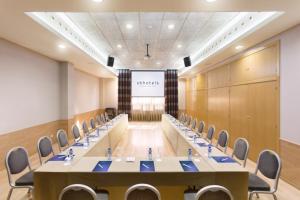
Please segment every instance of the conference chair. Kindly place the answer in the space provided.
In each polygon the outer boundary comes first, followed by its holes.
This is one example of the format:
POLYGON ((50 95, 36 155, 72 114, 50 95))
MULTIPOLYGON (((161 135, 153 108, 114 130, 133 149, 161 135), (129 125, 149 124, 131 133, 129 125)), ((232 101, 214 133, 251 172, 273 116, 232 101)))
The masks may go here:
POLYGON ((78 199, 93 200, 97 200, 97 195, 94 190, 93 190, 89 187, 85 185, 79 184, 74 184, 66 187, 62 190, 59 196, 59 200, 73 200, 78 199))
POLYGON ((104 115, 106 122, 110 121, 110 119, 106 111, 104 114, 104 115))
POLYGON ((211 145, 213 138, 213 137, 215 130, 215 129, 214 125, 211 125, 208 129, 207 134, 205 139, 210 142, 211 145))
POLYGON ((6 154, 5 164, 7 172, 9 185, 10 185, 10 189, 8 194, 7 199, 8 200, 11 198, 12 193, 14 189, 28 189, 28 193, 32 192, 34 188, 33 179, 33 171, 32 169, 28 158, 28 154, 27 150, 23 147, 16 147, 12 149, 6 154), (14 175, 17 175, 25 171, 26 168, 28 168, 28 172, 27 172, 18 178, 14 181, 13 178, 14 175))
POLYGON ((205 126, 205 122, 204 121, 200 121, 199 123, 197 132, 199 136, 202 136, 205 126))
POLYGON ((230 191, 226 188, 222 186, 218 185, 211 185, 204 187, 197 192, 196 192, 193 190, 189 192, 185 192, 184 195, 184 200, 203 200, 207 199, 214 200, 233 200, 233 197, 230 191))
POLYGON ((160 192, 154 187, 148 184, 137 184, 135 185, 134 185, 129 188, 128 189, 125 194, 125 200, 141 200, 139 199, 148 200, 161 200, 160 192))
POLYGON ((196 129, 196 125, 197 121, 195 117, 191 122, 191 129, 194 130, 196 129))
POLYGON ((270 194, 273 196, 274 200, 277 200, 277 196, 275 194, 278 188, 278 184, 280 176, 282 166, 280 156, 279 158, 278 154, 271 150, 263 150, 259 155, 258 161, 257 162, 257 166, 254 173, 250 173, 249 176, 248 186, 249 196, 249 200, 251 200, 255 193, 258 198, 260 194, 270 194), (273 183, 272 188, 269 183, 262 178, 258 176, 259 171, 262 176, 273 181, 273 183))
POLYGON ((39 159, 41 166, 43 163, 42 157, 43 158, 44 158, 48 157, 51 153, 53 157, 55 154, 53 150, 51 139, 47 136, 44 136, 42 137, 38 140, 37 146, 38 156, 39 154, 39 159))
POLYGON ((75 123, 72 127, 72 133, 74 138, 74 142, 76 142, 80 141, 81 138, 80 131, 77 125, 75 123))
POLYGON ((221 130, 223 131, 220 131, 217 142, 216 147, 217 148, 225 153, 226 153, 229 140, 229 135, 227 131, 225 130, 221 130))
POLYGON ((84 135, 88 135, 89 133, 89 129, 86 122, 84 120, 82 123, 82 128, 84 135))
POLYGON ((64 150, 65 148, 69 146, 68 138, 65 130, 61 129, 57 131, 57 138, 59 150, 60 152, 64 150))
POLYGON ((103 123, 104 125, 106 122, 106 120, 104 114, 102 112, 101 116, 100 114, 101 120, 103 123))
POLYGON ((91 129, 94 129, 92 130, 96 129, 96 124, 94 119, 92 117, 90 120, 90 125, 91 129))
POLYGON ((191 116, 187 116, 185 123, 186 126, 189 127, 191 122, 191 116))
POLYGON ((234 144, 233 152, 232 154, 232 158, 236 160, 244 167, 246 166, 246 164, 248 156, 249 149, 249 145, 248 141, 244 138, 237 138, 234 144))
POLYGON ((100 126, 104 123, 101 121, 101 119, 100 115, 97 115, 96 117, 96 121, 98 126, 100 126))

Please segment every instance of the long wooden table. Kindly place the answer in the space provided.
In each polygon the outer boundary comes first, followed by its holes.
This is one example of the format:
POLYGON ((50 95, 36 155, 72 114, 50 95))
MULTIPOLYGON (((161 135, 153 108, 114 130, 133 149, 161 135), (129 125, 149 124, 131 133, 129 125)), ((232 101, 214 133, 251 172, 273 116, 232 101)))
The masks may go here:
MULTIPOLYGON (((105 155, 108 147, 115 148, 128 126, 128 119, 127 115, 122 115, 117 118, 108 130, 102 130, 99 138, 94 139, 88 148, 78 147, 73 147, 76 156, 71 163, 54 161, 48 162, 35 171, 34 176, 35 191, 34 189, 35 200, 57 200, 61 190, 68 185, 76 183, 86 184, 93 188, 106 189, 110 192, 110 200, 123 200, 126 189, 133 184, 142 183, 147 183, 155 186, 161 191, 162 199, 171 200, 182 200, 184 190, 190 185, 200 187, 207 185, 216 184, 224 185, 230 189, 237 200, 247 200, 247 194, 248 172, 237 164, 219 164, 207 158, 205 154, 207 150, 199 148, 191 141, 185 137, 184 133, 175 125, 172 118, 168 115, 162 115, 162 128, 170 141, 178 157, 163 157, 160 161, 154 158, 155 172, 150 172, 144 173, 140 171, 139 161, 147 159, 145 158, 135 158, 135 162, 128 162, 124 159, 116 158, 112 158, 112 163, 107 172, 92 172, 96 164, 100 161, 108 160, 105 155), (193 148, 193 152, 198 152, 199 156, 193 158, 194 163, 200 172, 184 172, 179 161, 188 159, 186 156, 188 148, 193 148)), ((214 150, 212 155, 223 155, 220 151, 214 150)))

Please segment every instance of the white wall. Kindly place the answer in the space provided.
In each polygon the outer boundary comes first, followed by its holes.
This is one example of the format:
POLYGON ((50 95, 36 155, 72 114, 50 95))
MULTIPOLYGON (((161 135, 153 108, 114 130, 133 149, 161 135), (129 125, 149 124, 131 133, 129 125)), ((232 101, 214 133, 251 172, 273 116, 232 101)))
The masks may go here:
POLYGON ((59 111, 60 101, 59 92, 60 90, 59 63, 46 57, 40 55, 21 47, 1 39, 0 40, 0 122, 0 134, 14 131, 57 120, 60 118, 60 109, 59 111))
POLYGON ((295 28, 284 33, 280 36, 281 40, 281 49, 280 66, 281 64, 280 73, 280 111, 281 117, 280 122, 281 138, 300 145, 300 124, 299 126, 300 118, 300 26, 295 28))
POLYGON ((118 107, 118 78, 112 78, 108 79, 103 79, 103 93, 101 94, 103 97, 103 108, 112 107, 117 109, 118 107))
POLYGON ((73 82, 74 86, 74 104, 74 115, 95 110, 101 108, 100 87, 101 89, 100 84, 101 84, 100 79, 96 77, 77 70, 75 70, 74 74, 74 78, 73 82))

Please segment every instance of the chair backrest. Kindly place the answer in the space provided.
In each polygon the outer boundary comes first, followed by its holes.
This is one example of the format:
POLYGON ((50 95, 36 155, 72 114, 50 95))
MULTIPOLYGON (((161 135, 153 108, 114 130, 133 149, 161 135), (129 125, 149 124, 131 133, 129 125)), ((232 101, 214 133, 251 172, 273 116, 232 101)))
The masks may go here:
POLYGON ((41 166, 43 163, 42 159, 43 157, 47 157, 51 154, 54 155, 54 153, 51 140, 48 136, 45 136, 41 137, 38 141, 37 145, 37 149, 39 157, 40 162, 41 166))
POLYGON ((62 190, 59 196, 59 200, 95 200, 97 199, 97 195, 94 190, 89 187, 85 185, 79 184, 74 184, 66 187, 62 190))
POLYGON ((208 129, 206 139, 210 141, 211 144, 212 142, 213 137, 215 130, 215 128, 212 124, 208 129))
POLYGON ((75 142, 78 142, 81 138, 80 131, 77 125, 75 123, 72 127, 72 132, 74 139, 75 142))
POLYGON ((159 191, 154 187, 148 184, 138 184, 134 185, 129 188, 128 189, 125 194, 125 200, 141 200, 139 199, 148 200, 159 200, 161 199, 159 191))
POLYGON ((64 147, 65 147, 69 146, 68 139, 67 135, 65 130, 61 129, 57 131, 57 138, 59 150, 62 151, 64 147))
POLYGON ((198 191, 195 198, 197 200, 203 200, 207 199, 214 200, 233 200, 233 197, 230 191, 226 188, 222 186, 216 185, 209 185, 211 186, 207 186, 198 191))
POLYGON ((96 124, 94 119, 92 117, 90 120, 90 125, 92 129, 95 129, 96 128, 96 124))
POLYGON ((16 148, 12 148, 6 155, 5 164, 8 176, 10 186, 14 184, 11 175, 18 174, 22 172, 28 167, 29 170, 31 170, 31 167, 29 162, 27 150, 23 147, 14 147, 16 148))
POLYGON ((257 162, 257 166, 255 172, 256 175, 259 172, 257 171, 261 172, 261 174, 270 179, 275 180, 274 187, 273 185, 273 190, 277 190, 279 178, 280 176, 282 165, 281 160, 278 154, 275 152, 271 150, 263 150, 259 155, 258 161, 257 162))
POLYGON ((102 125, 103 123, 101 120, 101 119, 100 115, 97 115, 96 117, 96 121, 98 125, 102 125))
POLYGON ((249 149, 249 145, 248 141, 244 138, 237 138, 234 144, 233 152, 232 154, 232 158, 236 158, 241 161, 242 161, 242 166, 245 167, 246 165, 247 160, 248 156, 249 149))
POLYGON ((196 127, 196 125, 197 121, 196 118, 192 120, 191 124, 191 128, 193 131, 196 127))
POLYGON ((216 147, 220 149, 223 148, 224 153, 226 153, 229 139, 229 135, 227 131, 225 130, 221 130, 223 131, 220 131, 218 138, 218 139, 216 147))
POLYGON ((104 114, 103 113, 99 116, 101 116, 101 121, 104 123, 106 123, 106 120, 104 114))
POLYGON ((205 125, 204 121, 200 121, 199 124, 197 132, 200 134, 202 134, 204 130, 205 126, 205 125))
POLYGON ((106 121, 109 121, 110 120, 108 115, 106 111, 104 114, 104 116, 106 121))
POLYGON ((87 135, 89 132, 89 130, 86 122, 84 120, 82 123, 82 129, 84 134, 87 135))
POLYGON ((191 122, 191 116, 187 116, 186 120, 185 124, 186 122, 186 126, 189 126, 191 122))

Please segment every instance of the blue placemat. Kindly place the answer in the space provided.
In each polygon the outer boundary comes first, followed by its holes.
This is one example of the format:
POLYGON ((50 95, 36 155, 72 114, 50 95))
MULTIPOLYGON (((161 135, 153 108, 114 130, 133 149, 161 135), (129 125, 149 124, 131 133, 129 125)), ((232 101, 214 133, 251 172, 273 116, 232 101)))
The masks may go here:
POLYGON ((185 172, 196 172, 200 171, 198 169, 193 162, 194 161, 179 161, 181 165, 181 166, 185 172))
POLYGON ((154 163, 153 161, 140 161, 140 172, 155 172, 155 168, 154 163))
POLYGON ((197 143, 198 146, 203 147, 208 147, 210 145, 206 143, 197 143))
POLYGON ((99 161, 96 165, 93 170, 93 172, 107 172, 112 162, 113 161, 99 161))
MULTIPOLYGON (((95 135, 89 135, 89 138, 97 138, 99 136, 95 135)), ((99 133, 99 135, 100 135, 100 134, 99 133)))
POLYGON ((65 155, 56 155, 54 156, 47 161, 65 161, 65 160, 67 156, 65 155))
POLYGON ((81 143, 78 142, 74 144, 71 146, 78 147, 83 147, 84 145, 85 144, 81 143))
POLYGON ((221 163, 235 163, 236 161, 230 157, 226 156, 214 156, 212 157, 216 162, 221 163))

